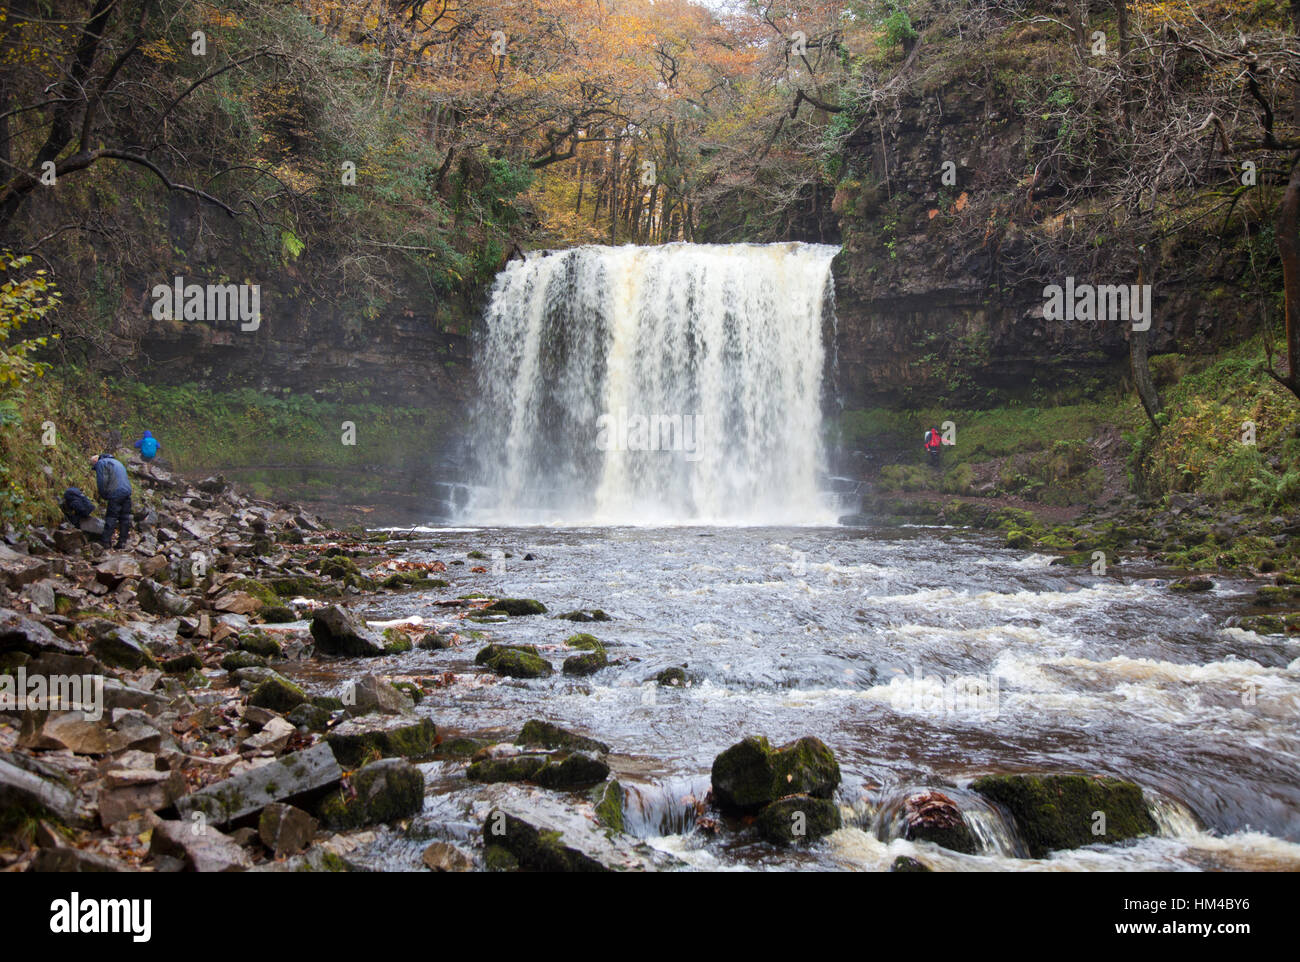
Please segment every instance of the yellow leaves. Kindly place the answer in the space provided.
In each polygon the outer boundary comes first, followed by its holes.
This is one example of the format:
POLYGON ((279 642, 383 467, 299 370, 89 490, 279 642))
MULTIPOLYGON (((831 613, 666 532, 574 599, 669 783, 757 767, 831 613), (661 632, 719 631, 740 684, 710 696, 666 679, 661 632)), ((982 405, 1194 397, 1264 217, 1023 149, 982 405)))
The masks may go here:
POLYGON ((164 63, 175 62, 178 58, 173 49, 165 37, 159 37, 141 46, 141 54, 157 63, 164 63))

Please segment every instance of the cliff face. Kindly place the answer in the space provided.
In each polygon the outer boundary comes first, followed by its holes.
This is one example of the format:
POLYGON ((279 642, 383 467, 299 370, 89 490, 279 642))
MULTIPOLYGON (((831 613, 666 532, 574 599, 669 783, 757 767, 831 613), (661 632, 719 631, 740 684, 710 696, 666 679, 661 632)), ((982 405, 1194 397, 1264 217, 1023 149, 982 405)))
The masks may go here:
MULTIPOLYGON (((835 263, 840 397, 846 407, 937 404, 982 405, 1012 394, 1059 388, 1063 384, 1126 378, 1130 327, 1127 322, 1049 320, 1044 317, 1044 287, 1074 276, 1079 283, 1136 284, 1135 271, 1114 269, 1115 250, 1103 245, 1088 258, 1050 259, 1052 229, 1064 229, 1071 214, 1052 214, 1059 191, 1049 184, 1030 190, 1034 167, 1029 144, 1040 135, 999 84, 960 77, 939 87, 902 96, 879 124, 874 118, 860 124, 845 144, 843 173, 833 203, 844 248, 835 263), (949 163, 955 184, 943 183, 944 164, 949 163)), ((1258 326, 1258 304, 1248 256, 1230 238, 1226 246, 1205 237, 1160 241, 1153 277, 1150 352, 1199 352, 1239 341, 1258 326)))

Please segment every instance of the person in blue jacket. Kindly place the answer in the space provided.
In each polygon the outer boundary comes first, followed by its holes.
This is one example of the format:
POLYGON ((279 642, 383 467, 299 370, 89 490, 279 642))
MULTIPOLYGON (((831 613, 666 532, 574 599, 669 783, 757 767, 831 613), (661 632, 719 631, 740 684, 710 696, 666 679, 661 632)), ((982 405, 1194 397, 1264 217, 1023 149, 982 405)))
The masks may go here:
POLYGON ((144 430, 142 438, 134 442, 134 447, 140 450, 142 458, 146 462, 152 461, 160 448, 160 444, 157 439, 153 436, 149 430, 144 430))
POLYGON ((116 549, 123 549, 130 530, 132 489, 125 466, 118 460, 107 454, 92 456, 91 463, 95 471, 98 496, 107 503, 102 541, 105 548, 110 546, 114 529, 118 530, 116 549))

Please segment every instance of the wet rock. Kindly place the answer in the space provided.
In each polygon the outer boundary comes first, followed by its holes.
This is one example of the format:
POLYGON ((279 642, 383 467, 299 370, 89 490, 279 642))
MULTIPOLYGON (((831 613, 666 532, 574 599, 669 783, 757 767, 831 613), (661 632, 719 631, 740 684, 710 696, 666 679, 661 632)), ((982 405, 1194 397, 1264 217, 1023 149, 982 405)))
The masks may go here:
POLYGON ((563 674, 580 677, 593 674, 609 665, 607 653, 603 650, 588 652, 578 655, 571 656, 565 659, 562 665, 563 674))
POLYGON ((48 577, 53 569, 50 562, 36 557, 19 553, 0 545, 0 582, 16 592, 27 585, 48 577))
POLYGON ((525 725, 514 742, 519 745, 588 752, 600 754, 609 754, 609 746, 597 740, 574 733, 540 719, 531 719, 525 725))
POLYGON ((534 599, 502 598, 495 601, 484 609, 484 613, 503 613, 514 617, 532 615, 545 614, 547 610, 542 603, 534 599))
POLYGON ((269 605, 262 608, 261 615, 263 621, 269 624, 280 624, 293 622, 299 619, 292 607, 281 605, 269 605))
POLYGON ((186 819, 194 812, 204 812, 211 824, 226 824, 259 811, 272 802, 285 802, 302 805, 341 780, 342 772, 328 743, 319 744, 197 790, 176 802, 176 809, 186 819))
POLYGON ((823 742, 813 737, 801 738, 773 750, 765 737, 751 736, 717 756, 712 767, 712 787, 714 800, 720 809, 742 812, 755 811, 787 795, 801 793, 829 800, 840 781, 840 770, 833 753, 823 742))
POLYGON ((687 683, 687 675, 684 669, 679 667, 670 667, 659 672, 654 679, 659 686, 664 687, 686 687, 687 683))
POLYGON ((202 826, 199 832, 194 831, 196 825, 186 821, 162 821, 153 829, 149 855, 172 857, 182 860, 187 870, 201 872, 225 872, 244 871, 252 867, 251 857, 238 843, 209 825, 202 826))
POLYGON ((597 819, 601 825, 618 833, 625 831, 624 805, 624 792, 618 780, 612 780, 596 786, 593 795, 593 802, 597 819))
POLYGON ((283 714, 288 712, 307 701, 307 695, 301 688, 281 676, 267 680, 258 685, 248 699, 249 705, 268 709, 283 714))
POLYGON ((352 657, 371 657, 385 654, 384 645, 379 636, 345 610, 338 606, 329 606, 316 612, 311 623, 311 633, 318 651, 327 654, 352 657))
POLYGON ((194 603, 189 599, 149 578, 144 578, 137 587, 137 602, 144 611, 159 616, 182 616, 190 614, 194 609, 194 603))
POLYGON ((611 620, 605 611, 599 609, 593 609, 589 610, 576 610, 564 613, 557 616, 558 618, 575 622, 601 622, 611 620))
POLYGON ((1077 775, 993 775, 975 780, 971 788, 1003 809, 1013 818, 1027 844, 1032 858, 1043 858, 1052 850, 1077 848, 1101 842, 1114 842, 1157 833, 1157 827, 1147 807, 1140 787, 1133 783, 1112 778, 1077 775), (1099 812, 1104 814, 1104 832, 1094 834, 1094 826, 1101 827, 1101 821, 1093 815, 1099 812))
POLYGON ((434 842, 426 848, 422 855, 422 863, 432 871, 441 872, 467 872, 473 869, 473 858, 454 845, 446 842, 434 842))
POLYGON ((583 753, 575 753, 561 757, 553 756, 531 777, 533 782, 546 788, 561 791, 575 791, 590 787, 603 781, 608 777, 610 769, 605 762, 591 755, 583 753))
POLYGON ((258 822, 258 834, 261 841, 276 858, 296 855, 305 850, 315 837, 319 824, 310 814, 294 806, 273 802, 263 810, 258 822))
POLYGON ((227 591, 218 596, 212 605, 215 611, 245 615, 255 614, 262 609, 264 602, 250 594, 242 591, 227 591))
POLYGON ((348 788, 329 794, 317 809, 322 821, 332 829, 341 830, 394 820, 418 814, 423 809, 424 779, 419 769, 402 759, 388 758, 369 763, 351 777, 348 788))
POLYGON ((915 841, 928 841, 953 851, 971 854, 978 852, 976 840, 957 805, 950 797, 937 790, 910 795, 906 800, 904 806, 905 827, 903 833, 904 838, 915 841))
POLYGON ((436 727, 430 719, 409 720, 390 716, 376 716, 348 720, 330 731, 326 738, 341 765, 349 769, 358 767, 368 759, 383 757, 400 757, 409 758, 422 757, 432 752, 436 736, 436 727))
POLYGON ((800 794, 781 799, 765 807, 759 815, 757 823, 760 834, 767 841, 779 845, 805 844, 820 838, 840 828, 841 821, 838 807, 831 800, 800 794))
POLYGON ((510 855, 524 868, 540 871, 571 872, 638 871, 672 868, 679 864, 672 857, 620 835, 612 835, 593 821, 586 806, 576 808, 557 797, 516 789, 508 790, 485 819, 483 833, 489 869, 507 870, 510 862, 500 855, 489 857, 490 848, 498 848, 510 855))
POLYGON ((890 872, 931 872, 934 871, 924 863, 915 858, 907 856, 899 855, 891 865, 890 872))
POLYGON ((489 758, 473 762, 466 771, 466 779, 488 783, 528 781, 547 764, 547 755, 520 755, 506 758, 489 758))
POLYGON ((27 598, 42 612, 47 613, 55 611, 57 600, 56 590, 59 584, 52 580, 47 579, 31 583, 26 591, 27 598))
POLYGON ((1212 590, 1214 585, 1213 581, 1207 578, 1190 578, 1176 581, 1169 585, 1169 590, 1183 592, 1203 592, 1212 590))
POLYGON ((480 650, 475 657, 476 664, 485 665, 496 674, 512 677, 525 678, 547 677, 553 673, 553 669, 549 662, 541 657, 534 646, 511 646, 492 644, 480 650))
POLYGON ((442 634, 438 632, 428 632, 417 642, 417 647, 423 650, 444 650, 453 647, 452 638, 448 635, 442 634))
POLYGON ((0 755, 0 811, 7 815, 26 814, 32 817, 50 816, 67 825, 77 819, 77 803, 72 793, 62 786, 33 772, 25 770, 12 763, 9 756, 0 755))
POLYGON ((55 634, 43 624, 9 609, 0 608, 0 652, 19 651, 35 656, 43 652, 48 652, 78 656, 87 653, 84 643, 66 640, 55 634))

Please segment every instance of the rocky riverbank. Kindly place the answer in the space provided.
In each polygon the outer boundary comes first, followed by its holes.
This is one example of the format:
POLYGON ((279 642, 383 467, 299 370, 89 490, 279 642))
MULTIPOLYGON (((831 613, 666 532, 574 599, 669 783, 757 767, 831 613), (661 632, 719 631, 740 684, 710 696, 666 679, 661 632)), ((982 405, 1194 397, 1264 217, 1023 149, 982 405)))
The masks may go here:
MULTIPOLYGON (((7 532, 0 553, 0 812, 0 866, 11 871, 351 870, 374 867, 362 854, 385 825, 422 845, 422 863, 432 870, 661 870, 681 863, 627 832, 628 800, 608 744, 550 723, 542 693, 518 730, 463 730, 452 708, 433 718, 417 707, 426 694, 518 679, 591 675, 624 661, 602 610, 549 611, 543 601, 464 591, 495 560, 478 550, 444 560, 411 561, 410 535, 341 530, 293 505, 250 501, 219 477, 193 483, 158 472, 139 485, 138 539, 131 551, 107 552, 70 527, 7 532), (499 643, 489 633, 493 624, 534 617, 557 621, 566 639, 546 646, 499 643), (367 622, 356 609, 398 594, 437 615, 367 622), (403 670, 417 647, 420 655, 474 657, 468 673, 403 670)), ((897 836, 967 854, 982 851, 967 805, 997 809, 1023 856, 1156 833, 1148 799, 1133 783, 1068 775, 994 775, 975 781, 960 802, 934 788, 911 792, 896 819, 897 836)), ((838 798, 840 763, 821 740, 789 731, 777 746, 752 733, 715 758, 709 793, 691 801, 690 829, 707 836, 726 834, 780 850, 808 845, 857 818, 838 798)), ((647 684, 681 688, 693 679, 682 667, 648 673, 647 684)), ((900 871, 926 870, 925 859, 907 856, 893 866, 900 871)))

